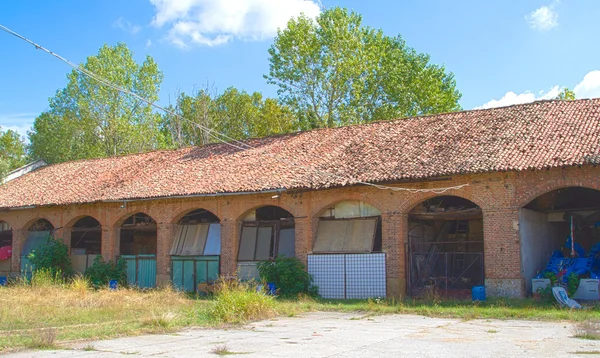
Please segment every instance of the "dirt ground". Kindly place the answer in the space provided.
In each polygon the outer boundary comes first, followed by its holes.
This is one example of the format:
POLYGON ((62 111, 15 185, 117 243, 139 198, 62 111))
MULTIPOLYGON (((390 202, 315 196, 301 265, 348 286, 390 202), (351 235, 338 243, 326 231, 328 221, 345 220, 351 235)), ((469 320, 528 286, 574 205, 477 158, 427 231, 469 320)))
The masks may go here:
POLYGON ((569 323, 554 322, 481 320, 462 321, 454 319, 430 318, 412 315, 397 315, 365 316, 358 313, 321 313, 309 313, 298 317, 282 318, 254 323, 241 328, 231 329, 190 329, 175 334, 143 336, 74 344, 69 350, 20 352, 8 356, 15 357, 113 357, 129 355, 164 357, 216 357, 220 355, 240 355, 247 357, 442 357, 580 357, 600 355, 600 342, 573 338, 573 326, 569 323))

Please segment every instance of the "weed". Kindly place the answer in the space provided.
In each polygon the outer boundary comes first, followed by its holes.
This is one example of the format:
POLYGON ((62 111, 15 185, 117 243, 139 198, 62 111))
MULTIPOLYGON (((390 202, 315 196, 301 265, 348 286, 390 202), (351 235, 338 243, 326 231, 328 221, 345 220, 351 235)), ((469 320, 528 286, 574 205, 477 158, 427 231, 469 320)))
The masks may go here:
POLYGON ((588 320, 577 323, 574 327, 574 337, 583 339, 594 340, 600 340, 600 321, 596 320, 588 320))
POLYGON ((75 274, 77 275, 73 276, 68 287, 72 290, 78 293, 82 297, 84 297, 89 289, 91 287, 90 282, 86 277, 80 274, 75 274))
POLYGON ((222 344, 222 345, 215 346, 211 351, 211 353, 221 356, 230 355, 243 354, 247 354, 247 352, 234 352, 229 350, 226 344, 222 344))
POLYGON ((497 333, 498 333, 498 330, 492 329, 488 330, 487 329, 487 333, 492 333, 490 334, 497 333))
POLYGON ((85 346, 82 349, 82 350, 87 351, 96 351, 96 348, 91 344, 89 344, 85 346))
POLYGON ((57 330, 53 328, 44 329, 36 330, 31 337, 31 343, 29 348, 42 349, 50 349, 56 347, 54 345, 57 335, 57 330))
POLYGON ((275 309, 276 303, 273 297, 257 291, 256 286, 251 283, 240 282, 239 280, 227 280, 221 279, 217 285, 214 299, 208 310, 208 315, 211 320, 220 323, 242 323, 253 320, 266 319, 273 317, 277 314, 275 309))

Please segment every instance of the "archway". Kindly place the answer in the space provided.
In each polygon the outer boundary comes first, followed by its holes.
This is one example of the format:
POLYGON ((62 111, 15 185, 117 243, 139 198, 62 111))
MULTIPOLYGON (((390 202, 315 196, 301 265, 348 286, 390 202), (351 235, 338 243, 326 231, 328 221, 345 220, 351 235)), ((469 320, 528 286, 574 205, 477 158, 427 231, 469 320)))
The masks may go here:
POLYGON ((472 286, 484 285, 484 250, 483 217, 481 208, 469 200, 455 196, 439 196, 421 202, 408 213, 408 237, 406 255, 406 260, 408 269, 407 278, 408 293, 413 296, 438 295, 461 298, 470 297, 472 286))
POLYGON ((79 272, 84 272, 88 267, 92 265, 96 256, 101 254, 101 245, 102 237, 101 224, 94 218, 90 216, 85 216, 75 222, 70 229, 71 259, 74 271, 79 272))
POLYGON ((120 229, 120 252, 121 256, 127 263, 127 280, 130 285, 135 285, 142 288, 150 288, 156 286, 156 264, 157 242, 157 225, 154 219, 143 213, 137 213, 128 217, 123 223, 120 229))
POLYGON ((8 276, 11 270, 12 244, 13 233, 10 225, 6 222, 0 220, 0 276, 8 276))
POLYGON ((314 279, 314 283, 319 289, 319 293, 323 298, 338 299, 362 299, 386 296, 386 254, 382 252, 382 227, 381 212, 376 208, 362 201, 351 200, 337 203, 326 208, 320 215, 315 239, 313 244, 312 253, 308 257, 308 270, 314 279))
POLYGON ((197 209, 186 214, 178 221, 171 251, 172 281, 176 288, 190 292, 200 289, 208 292, 208 286, 212 285, 218 278, 220 271, 221 237, 221 227, 219 218, 210 211, 203 209, 197 209))
POLYGON ((33 265, 29 262, 28 255, 33 251, 44 245, 48 238, 52 236, 55 228, 47 219, 39 219, 31 224, 28 228, 26 239, 21 251, 21 270, 25 275, 29 275, 33 269, 33 265))
MULTIPOLYGON (((545 271, 552 272, 553 275, 566 281, 571 273, 580 278, 589 278, 596 279, 600 278, 600 269, 598 259, 600 248, 600 191, 582 187, 565 187, 548 192, 537 197, 522 207, 519 212, 519 231, 521 247, 521 265, 527 293, 535 292, 547 284, 545 271)), ((595 300, 600 298, 596 293, 595 300)), ((589 298, 578 296, 576 298, 589 298)))
POLYGON ((238 255, 238 264, 239 274, 242 279, 260 279, 255 265, 260 261, 271 260, 279 256, 291 257, 295 257, 295 228, 293 215, 289 212, 281 207, 269 205, 260 207, 247 213, 243 218, 240 236, 238 255))

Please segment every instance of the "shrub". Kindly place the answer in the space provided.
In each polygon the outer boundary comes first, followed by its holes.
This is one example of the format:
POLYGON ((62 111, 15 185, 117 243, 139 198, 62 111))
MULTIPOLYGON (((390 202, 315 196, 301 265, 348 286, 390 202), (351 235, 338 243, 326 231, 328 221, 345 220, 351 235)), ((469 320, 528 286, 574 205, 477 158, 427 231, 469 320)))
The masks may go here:
POLYGON ((208 309, 208 315, 212 321, 223 323, 243 323, 252 320, 267 319, 272 317, 276 314, 274 298, 259 291, 254 284, 235 280, 221 279, 216 286, 214 299, 211 305, 208 309))
POLYGON ((303 263, 296 258, 288 258, 280 256, 273 261, 265 261, 259 262, 257 266, 261 280, 267 283, 274 283, 280 295, 287 296, 296 296, 301 293, 312 295, 318 295, 318 288, 312 284, 312 276, 307 272, 303 263))
POLYGON ((33 250, 28 256, 29 259, 34 268, 34 271, 45 270, 49 270, 53 277, 58 273, 60 273, 64 276, 70 276, 72 273, 71 260, 69 256, 69 248, 62 240, 49 236, 44 244, 37 249, 33 250))
POLYGON ((85 276, 88 277, 93 286, 97 288, 99 287, 108 285, 110 280, 117 280, 119 284, 125 286, 127 282, 126 270, 127 264, 124 259, 120 258, 116 261, 116 263, 111 260, 105 261, 102 256, 98 255, 91 266, 86 269, 85 276))
POLYGON ((31 279, 28 281, 23 281, 23 283, 28 284, 34 287, 42 287, 63 286, 65 282, 61 271, 57 269, 53 270, 45 268, 37 269, 32 272, 31 279))

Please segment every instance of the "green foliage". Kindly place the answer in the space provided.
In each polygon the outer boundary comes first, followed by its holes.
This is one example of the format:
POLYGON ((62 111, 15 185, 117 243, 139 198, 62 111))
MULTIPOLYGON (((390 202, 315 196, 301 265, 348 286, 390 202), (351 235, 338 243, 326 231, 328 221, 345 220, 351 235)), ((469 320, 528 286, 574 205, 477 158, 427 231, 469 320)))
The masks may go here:
POLYGON ((578 275, 574 273, 570 273, 567 277, 567 291, 569 296, 572 296, 576 292, 578 288, 580 283, 580 279, 578 275))
POLYGON ((124 259, 120 258, 116 261, 116 263, 111 260, 105 261, 101 255, 98 255, 91 266, 86 269, 85 276, 91 281, 92 285, 98 288, 107 286, 110 280, 118 280, 119 285, 125 286, 127 282, 126 272, 127 264, 124 259))
POLYGON ((257 267, 262 281, 268 283, 274 283, 280 295, 285 296, 294 296, 302 293, 312 295, 317 295, 319 289, 312 284, 312 276, 307 272, 303 263, 295 257, 289 258, 279 256, 273 261, 262 261, 258 263, 257 267))
POLYGON ((63 276, 61 271, 57 269, 52 269, 44 268, 42 269, 37 269, 32 272, 31 279, 23 281, 23 283, 31 285, 33 287, 61 287, 65 284, 65 280, 63 276))
POLYGON ((26 147, 22 137, 16 132, 10 129, 5 131, 4 132, 0 126, 0 185, 2 182, 2 178, 9 172, 24 165, 26 161, 26 147))
MULTIPOLYGON (((29 136, 32 156, 36 158, 42 158, 52 163, 78 159, 112 156, 151 150, 164 147, 164 140, 159 129, 159 117, 147 103, 141 102, 132 96, 118 92, 77 71, 73 70, 67 77, 68 82, 66 87, 57 91, 55 95, 49 102, 49 109, 36 118, 29 136)), ((141 65, 133 59, 133 54, 124 43, 119 43, 115 46, 104 45, 95 56, 88 57, 83 67, 114 84, 127 89, 151 101, 157 101, 159 91, 163 76, 157 65, 149 55, 141 65)))
POLYGON ((303 128, 330 127, 398 117, 452 111, 460 109, 458 101, 462 96, 457 89, 453 74, 446 71, 444 67, 431 64, 429 55, 420 53, 407 46, 401 36, 391 37, 378 30, 363 25, 361 15, 343 8, 335 7, 324 11, 314 20, 304 15, 290 20, 286 28, 280 31, 269 50, 270 72, 264 76, 269 83, 277 86, 279 96, 283 103, 291 107, 299 118, 303 128))
POLYGON ((48 271, 51 276, 56 276, 58 273, 64 277, 70 276, 72 273, 71 260, 69 254, 69 247, 60 239, 49 236, 48 237, 44 244, 30 253, 28 257, 36 272, 48 271))
POLYGON ((226 135, 231 138, 240 139, 286 133, 298 129, 292 112, 286 106, 282 106, 277 100, 270 98, 263 98, 261 94, 257 92, 251 94, 232 88, 226 89, 222 94, 213 95, 208 87, 191 96, 182 93, 178 97, 175 105, 169 109, 185 119, 166 113, 162 118, 161 127, 164 137, 168 139, 169 147, 181 147, 193 145, 203 145, 217 140, 201 127, 206 127, 226 135))
POLYGON ((276 315, 275 307, 276 303, 273 296, 266 295, 265 293, 258 291, 256 285, 251 283, 234 280, 221 279, 217 285, 214 300, 207 311, 209 319, 215 322, 222 323, 242 323, 253 320, 266 319, 270 318, 276 315))
POLYGON ((556 98, 556 99, 563 100, 575 100, 576 98, 575 92, 567 88, 564 88, 559 94, 556 98))

